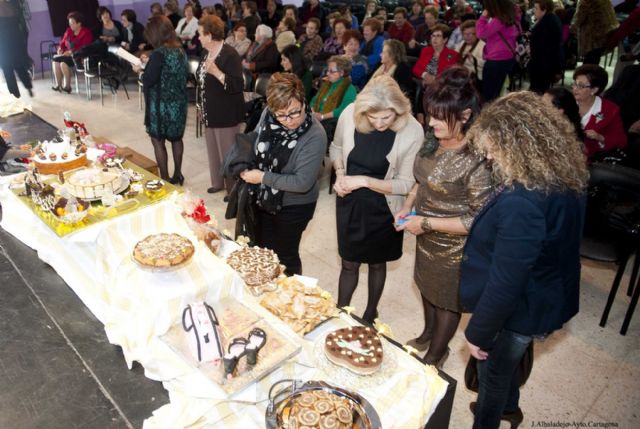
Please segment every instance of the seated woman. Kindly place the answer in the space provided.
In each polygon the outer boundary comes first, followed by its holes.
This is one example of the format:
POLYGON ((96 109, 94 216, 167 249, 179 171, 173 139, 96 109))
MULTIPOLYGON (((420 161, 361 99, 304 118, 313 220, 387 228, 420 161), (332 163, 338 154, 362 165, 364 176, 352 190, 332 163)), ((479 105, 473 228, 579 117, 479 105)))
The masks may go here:
POLYGON ((327 136, 331 142, 337 120, 344 109, 355 100, 357 93, 356 89, 351 82, 350 76, 351 68, 351 61, 345 56, 333 56, 328 61, 328 65, 325 78, 317 93, 311 100, 310 104, 314 117, 321 122, 327 132, 327 136))
POLYGON ((345 56, 350 59, 352 67, 351 72, 351 78, 353 85, 357 88, 362 88, 366 83, 369 70, 369 66, 367 58, 359 53, 362 36, 358 30, 346 30, 342 40, 344 48, 345 56))
POLYGON ((319 194, 318 176, 326 151, 327 139, 322 126, 313 117, 304 97, 304 89, 299 79, 291 73, 275 73, 271 77, 267 90, 267 106, 257 127, 255 152, 260 160, 256 168, 242 172, 239 176, 247 183, 253 185, 251 193, 256 210, 256 245, 272 249, 286 267, 285 274, 290 275, 303 273, 299 252, 299 246, 302 234, 313 215, 319 194))
POLYGON ((323 40, 319 33, 320 29, 320 21, 316 18, 310 18, 306 24, 305 33, 298 38, 298 43, 303 50, 304 57, 310 62, 314 60, 316 56, 320 53, 323 47, 323 40))
POLYGON ((144 37, 144 26, 137 21, 137 17, 135 11, 131 9, 124 9, 121 14, 121 20, 124 31, 124 38, 120 45, 131 53, 133 53, 144 50, 146 46, 146 43, 144 37))
POLYGON ((336 172, 337 178, 334 188, 337 194, 336 213, 339 252, 342 262, 339 284, 338 307, 348 306, 358 284, 360 264, 368 263, 368 301, 362 318, 371 324, 378 315, 377 306, 382 295, 386 277, 386 263, 401 258, 404 234, 395 230, 393 214, 399 210, 415 181, 413 173, 413 162, 423 140, 423 130, 419 123, 412 117, 411 102, 401 91, 396 81, 388 76, 379 76, 371 80, 357 97, 355 102, 347 107, 338 122, 335 138, 330 148, 331 159, 336 172))
POLYGON ((581 119, 579 112, 579 108, 572 92, 563 87, 554 87, 546 90, 542 97, 545 102, 552 105, 572 123, 575 129, 577 138, 581 141, 583 141, 585 136, 584 131, 582 128, 581 119))
POLYGON ((249 48, 243 61, 243 67, 249 70, 255 74, 264 73, 271 73, 278 70, 280 57, 278 50, 272 39, 273 33, 270 27, 262 24, 257 27, 255 40, 249 48))
POLYGON ((240 57, 244 57, 248 50, 251 44, 251 40, 247 36, 247 26, 243 21, 239 21, 235 26, 226 39, 225 43, 234 48, 240 56, 240 57))
POLYGON ((121 23, 112 19, 111 11, 107 8, 102 6, 97 9, 98 24, 94 31, 94 38, 97 42, 99 40, 108 45, 119 45, 124 39, 124 29, 121 23))
POLYGON ((372 79, 381 75, 388 75, 395 79, 401 89, 410 100, 414 97, 415 86, 410 67, 407 63, 405 44, 398 40, 390 39, 384 42, 383 50, 381 56, 381 64, 372 75, 372 79))
POLYGON ((459 54, 459 61, 476 77, 476 85, 479 91, 481 89, 482 79, 482 73, 484 65, 483 51, 485 46, 485 42, 479 39, 476 34, 476 20, 466 20, 459 26, 462 34, 463 40, 455 49, 459 54))
POLYGON ((337 18, 333 23, 331 35, 325 40, 323 47, 318 57, 324 59, 334 55, 339 55, 344 53, 344 50, 342 41, 344 33, 351 27, 350 23, 346 20, 342 18, 337 18))
POLYGON ((187 54, 194 54, 193 50, 190 50, 188 46, 189 42, 194 38, 198 29, 198 19, 195 17, 192 4, 187 3, 183 9, 184 16, 178 23, 176 27, 176 34, 180 40, 187 54))
POLYGON ((69 27, 65 32, 59 45, 57 50, 57 54, 52 59, 52 63, 56 84, 51 88, 55 91, 63 91, 69 93, 71 92, 71 76, 74 65, 73 56, 78 50, 88 45, 92 42, 93 38, 91 31, 83 26, 84 16, 79 12, 72 12, 67 15, 69 27))
MULTIPOLYGON (((440 75, 443 71, 457 63, 459 58, 459 53, 446 46, 451 30, 445 24, 435 24, 431 30, 431 45, 422 49, 420 56, 413 68, 413 75, 422 80, 422 89, 434 83, 436 77, 440 75)), ((423 123, 424 109, 422 97, 418 97, 418 105, 416 106, 417 118, 419 122, 423 123)))
POLYGON ((302 53, 302 49, 296 45, 292 45, 285 48, 281 54, 281 65, 284 71, 286 72, 295 74, 302 81, 305 92, 305 101, 311 99, 311 95, 313 88, 313 76, 307 65, 302 53))
POLYGON ((360 48, 360 54, 367 57, 369 69, 371 72, 380 64, 380 55, 382 52, 384 38, 382 34, 384 30, 383 24, 377 18, 370 18, 363 23, 362 28, 364 41, 362 40, 360 48))
POLYGON ((248 36, 250 39, 254 39, 257 26, 260 25, 261 21, 260 17, 257 13, 257 5, 255 1, 241 1, 242 13, 242 20, 246 25, 248 36))
POLYGON ((600 97, 608 82, 608 74, 600 65, 586 64, 577 68, 574 72, 572 90, 579 108, 582 126, 585 133, 584 145, 587 157, 591 162, 598 153, 604 153, 616 149, 624 149, 627 144, 627 138, 625 134, 619 108, 615 103, 600 97))

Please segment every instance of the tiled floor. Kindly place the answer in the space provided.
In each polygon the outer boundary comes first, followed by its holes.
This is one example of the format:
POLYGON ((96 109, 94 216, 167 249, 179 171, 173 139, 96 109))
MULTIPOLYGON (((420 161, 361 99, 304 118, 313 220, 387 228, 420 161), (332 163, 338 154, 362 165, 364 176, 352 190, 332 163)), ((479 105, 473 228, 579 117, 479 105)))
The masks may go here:
MULTIPOLYGON (((544 425, 549 423, 594 425, 598 423, 616 423, 608 427, 640 428, 640 333, 640 314, 633 320, 627 335, 623 337, 618 333, 630 298, 619 293, 606 327, 600 328, 598 323, 614 273, 613 267, 584 261, 582 278, 581 311, 566 327, 542 343, 537 343, 534 370, 529 381, 522 391, 521 403, 525 416, 523 427, 562 427, 544 425)), ((107 94, 103 108, 97 98, 87 101, 83 93, 67 95, 51 92, 49 80, 37 80, 35 84, 36 97, 31 100, 34 111, 56 126, 61 126, 64 111, 71 112, 73 119, 85 123, 92 134, 106 137, 120 145, 129 146, 152 158, 152 147, 143 127, 143 113, 139 111, 135 85, 130 84, 131 101, 127 99, 121 90, 115 98, 107 94)), ((389 264, 387 284, 380 306, 380 318, 391 326, 397 339, 405 342, 422 330, 422 316, 418 293, 412 282, 412 274, 415 242, 412 236, 406 236, 403 255, 400 261, 389 264)), ((315 215, 303 237, 301 248, 305 274, 319 278, 322 287, 336 294, 339 269, 334 214, 336 196, 328 195, 327 175, 325 170, 321 195, 315 215)), ((233 222, 222 219, 225 207, 221 194, 210 195, 205 192, 209 185, 204 138, 195 139, 194 107, 190 105, 185 142, 184 174, 186 178, 185 186, 204 198, 211 210, 229 230, 233 230, 233 222)), ((450 428, 470 428, 472 420, 467 404, 476 397, 464 388, 462 381, 465 364, 468 357, 462 332, 469 318, 465 316, 451 344, 452 354, 443 369, 459 381, 450 428)), ((354 298, 354 306, 362 312, 366 299, 366 270, 362 269, 359 287, 354 298)), ((626 275, 622 282, 626 289, 626 275)))

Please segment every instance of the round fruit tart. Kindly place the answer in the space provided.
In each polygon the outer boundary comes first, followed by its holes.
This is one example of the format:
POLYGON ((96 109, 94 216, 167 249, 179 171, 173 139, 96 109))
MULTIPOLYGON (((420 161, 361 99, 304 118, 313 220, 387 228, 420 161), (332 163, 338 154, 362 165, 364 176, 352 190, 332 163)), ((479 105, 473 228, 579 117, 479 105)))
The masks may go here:
POLYGON ((195 248, 190 240, 180 235, 173 233, 171 234, 163 233, 148 236, 137 243, 134 249, 133 254, 135 261, 144 267, 151 268, 160 268, 165 269, 179 266, 187 263, 191 258, 195 252, 195 248))

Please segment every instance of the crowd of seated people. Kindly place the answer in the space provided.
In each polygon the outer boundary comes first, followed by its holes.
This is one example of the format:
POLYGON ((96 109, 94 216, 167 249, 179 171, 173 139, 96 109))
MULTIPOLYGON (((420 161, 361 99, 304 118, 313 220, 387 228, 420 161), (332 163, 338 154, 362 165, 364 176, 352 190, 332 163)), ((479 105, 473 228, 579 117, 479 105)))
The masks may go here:
MULTIPOLYGON (((336 84, 331 75, 334 69, 348 77, 350 86, 359 93, 373 76, 386 75, 393 77, 412 102, 416 118, 426 127, 424 91, 444 70, 460 63, 470 71, 485 104, 504 94, 506 79, 512 80, 511 71, 518 67, 516 53, 521 34, 530 35, 530 55, 524 87, 541 94, 558 83, 566 70, 571 40, 580 35, 570 33, 569 23, 576 8, 553 0, 535 0, 526 4, 508 0, 485 0, 482 5, 475 0, 394 2, 392 7, 388 3, 370 0, 361 5, 308 0, 299 8, 277 0, 257 1, 224 0, 221 4, 202 6, 199 1, 173 1, 151 4, 151 15, 165 15, 171 22, 187 56, 198 57, 204 54, 199 38, 198 23, 200 16, 215 15, 225 24, 225 43, 235 49, 242 60, 242 66, 256 79, 260 74, 291 70, 303 80, 305 93, 309 100, 321 90, 336 84)), ((106 6, 98 9, 99 25, 90 32, 82 27, 82 16, 70 14, 70 27, 60 45, 58 57, 54 59, 54 69, 57 80, 54 89, 70 92, 71 69, 82 66, 72 61, 74 54, 85 45, 120 45, 135 55, 148 56, 151 48, 144 39, 144 27, 132 9, 122 10, 119 21, 112 19, 112 13, 106 6)), ((624 124, 617 120, 614 135, 596 134, 589 127, 603 127, 598 115, 629 116, 629 112, 612 108, 618 102, 633 105, 626 101, 608 100, 601 96, 609 82, 599 80, 599 71, 576 71, 572 93, 580 107, 585 133, 585 146, 590 158, 596 153, 624 147, 630 132, 638 128, 635 120, 624 124)), ((342 109, 333 109, 331 113, 318 111, 318 115, 335 116, 342 109)), ((635 84, 635 79, 625 79, 627 86, 635 84)), ((624 89, 617 88, 616 94, 624 94, 624 89)), ((574 33, 582 28, 574 26, 574 33)))

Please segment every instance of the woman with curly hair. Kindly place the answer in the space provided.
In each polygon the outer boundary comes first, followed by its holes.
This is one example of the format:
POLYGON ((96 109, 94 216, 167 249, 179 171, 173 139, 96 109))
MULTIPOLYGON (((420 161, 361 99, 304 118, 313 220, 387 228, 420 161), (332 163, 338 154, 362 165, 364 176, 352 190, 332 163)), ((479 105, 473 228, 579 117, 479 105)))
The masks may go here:
POLYGON ((510 421, 513 429, 524 419, 519 406, 519 380, 517 369, 523 355, 534 337, 545 336, 560 328, 578 312, 580 272, 580 245, 585 209, 585 190, 588 178, 586 160, 572 124, 538 96, 529 92, 516 92, 499 99, 486 107, 468 133, 471 147, 490 160, 498 187, 492 198, 478 215, 469 234, 462 259, 460 287, 461 303, 473 313, 465 332, 468 349, 478 361, 479 390, 477 403, 470 404, 475 416, 473 428, 498 428, 501 419, 510 421))

